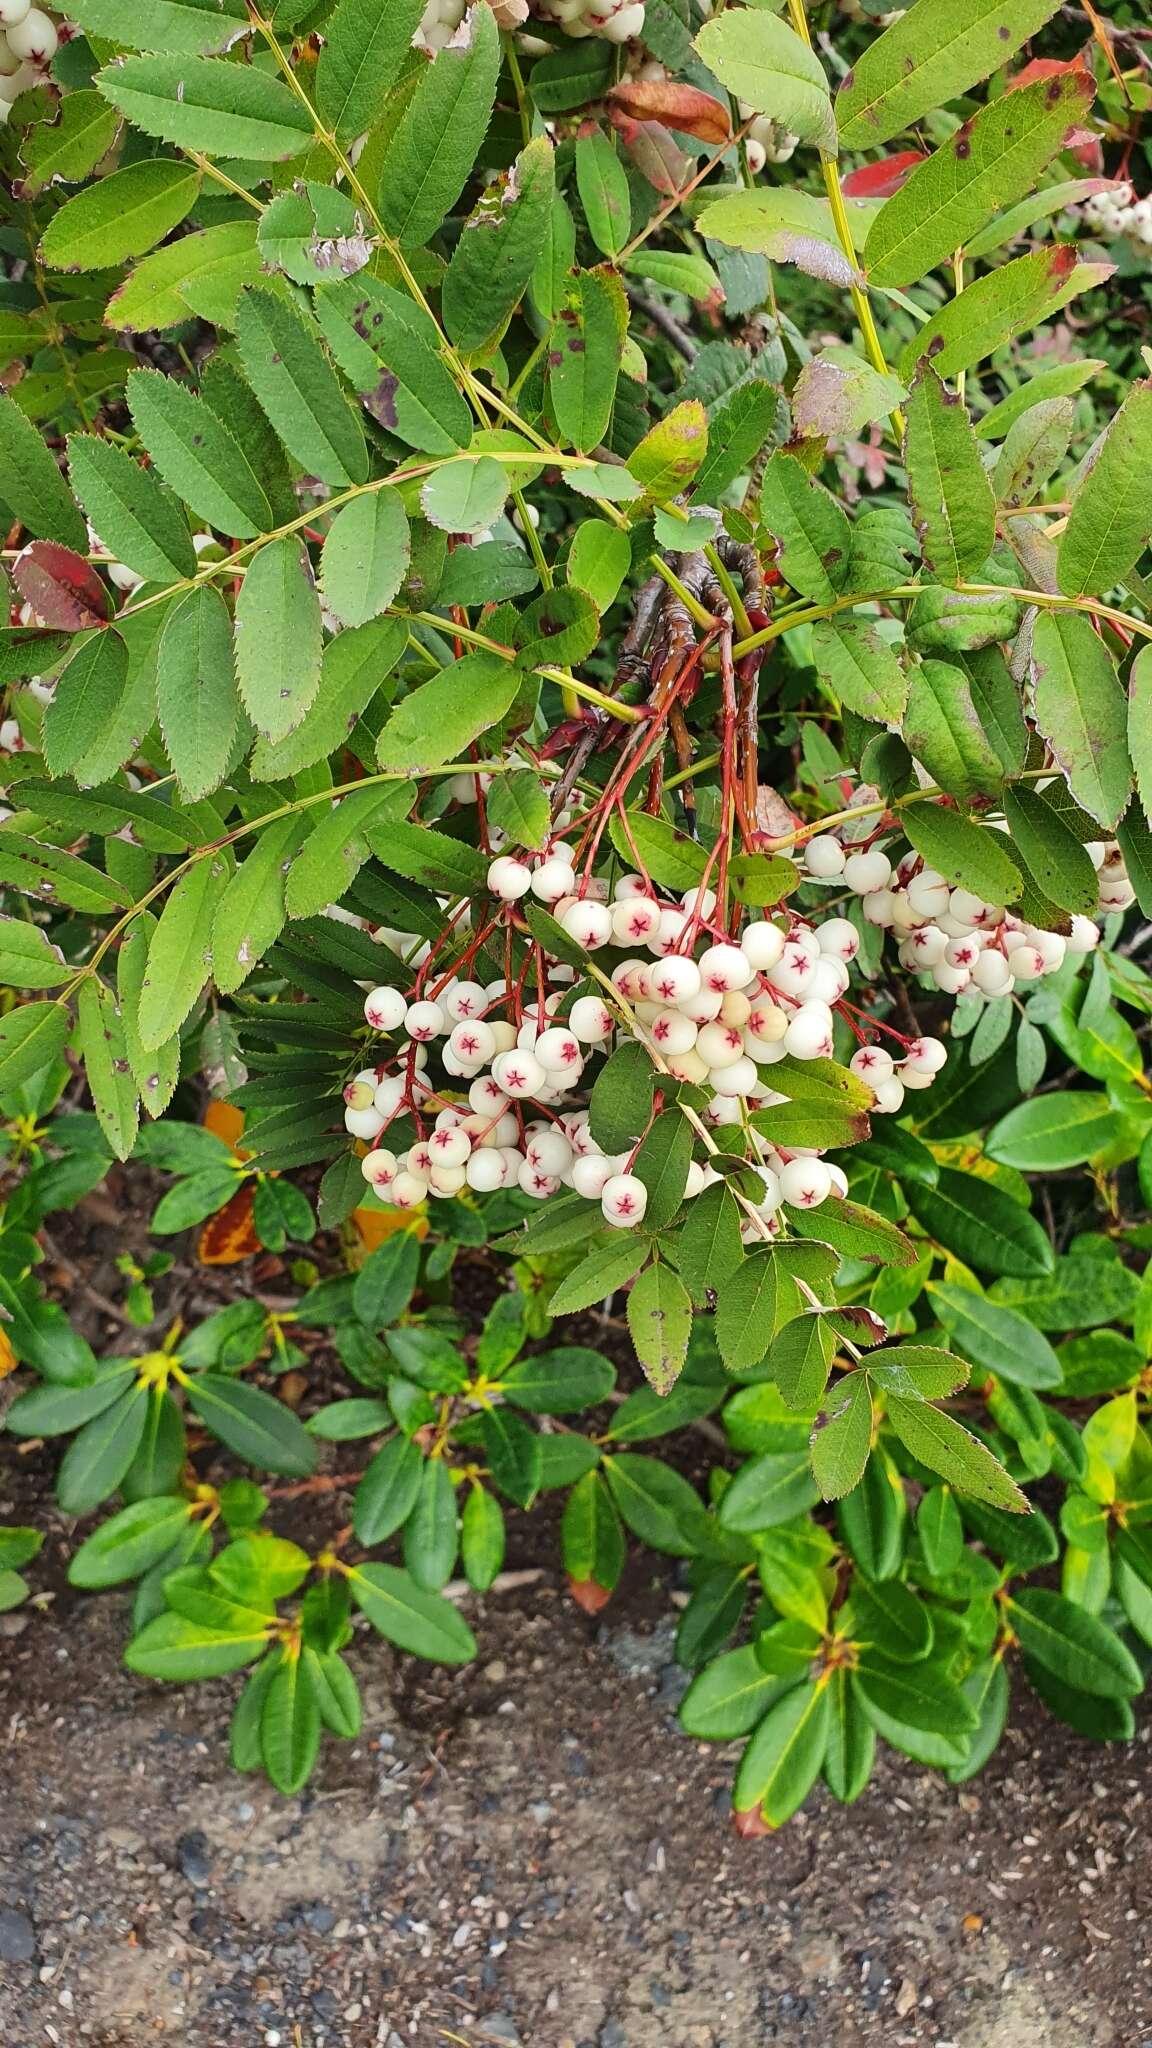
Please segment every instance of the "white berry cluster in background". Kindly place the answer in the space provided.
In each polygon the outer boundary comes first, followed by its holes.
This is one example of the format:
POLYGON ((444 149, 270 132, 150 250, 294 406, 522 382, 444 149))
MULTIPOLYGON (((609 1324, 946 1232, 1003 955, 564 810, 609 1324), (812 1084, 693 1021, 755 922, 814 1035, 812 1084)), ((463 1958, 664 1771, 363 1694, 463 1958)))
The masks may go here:
MULTIPOLYGON (((370 991, 363 1005, 368 1026, 391 1042, 344 1089, 348 1132, 373 1147, 362 1160, 363 1175, 385 1203, 407 1209, 431 1197, 515 1187, 542 1201, 566 1185, 599 1206, 606 1221, 623 1228, 642 1221, 647 1193, 633 1170, 635 1152, 607 1156, 591 1134, 585 1100, 597 1063, 630 1038, 644 1043, 663 1078, 701 1089, 703 1128, 742 1127, 742 1143, 764 1186, 745 1227, 749 1235, 773 1235, 780 1206, 812 1208, 848 1186, 840 1169, 815 1151, 777 1149, 751 1127, 748 1117, 788 1099, 771 1086, 771 1068, 787 1056, 803 1061, 833 1057, 837 1014, 858 1041, 849 1065, 873 1089, 875 1112, 896 1113, 908 1088, 926 1089, 946 1062, 946 1048, 937 1038, 912 1038, 870 1018, 847 998, 861 934, 845 916, 750 915, 735 939, 716 922, 717 898, 703 886, 677 899, 658 892, 638 874, 579 882, 568 849, 559 843, 532 862, 503 852, 488 867, 492 920, 519 923, 521 899, 534 897, 587 954, 615 953, 604 995, 576 987, 576 970, 544 952, 515 983, 471 981, 462 967, 436 972, 436 951, 425 945, 409 953, 410 986, 384 984, 370 991), (387 1145, 389 1127, 402 1116, 414 1119, 417 1141, 398 1151, 387 1145)), ((718 1178, 706 1152, 691 1168, 685 1196, 690 1199, 718 1178)), ((874 871, 888 878, 891 864, 880 854, 874 871)), ((457 912, 452 929, 462 936, 465 917, 457 912)))
MULTIPOLYGON (((881 844, 855 849, 830 832, 809 839, 803 851, 802 861, 810 879, 848 891, 859 899, 862 919, 894 934, 901 966, 924 975, 930 984, 949 995, 971 994, 994 998, 1058 970, 1069 955, 1082 955, 1096 948, 1100 929, 1088 916, 1073 916, 1068 936, 1043 931, 1001 906, 985 902, 968 888, 954 886, 911 851, 894 864, 881 844)), ((1135 899, 1118 845, 1098 841, 1087 848, 1099 875, 1099 915, 1127 909, 1135 899)))
POLYGON ((0 0, 0 125, 8 120, 12 104, 20 95, 41 83, 57 50, 59 38, 55 22, 29 0, 0 0))
POLYGON ((570 36, 579 38, 597 36, 618 44, 623 44, 642 36, 645 24, 645 0, 535 0, 533 11, 540 20, 557 24, 570 36))
POLYGON ((1105 237, 1126 237, 1143 250, 1152 249, 1152 198, 1137 199, 1130 184, 1118 183, 1106 192, 1094 194, 1083 205, 1083 218, 1088 228, 1105 237))
POLYGON ((749 167, 754 174, 762 170, 766 163, 785 163, 794 155, 799 143, 799 137, 767 116, 755 116, 755 110, 742 100, 739 107, 742 120, 750 122, 745 142, 745 149, 749 167))

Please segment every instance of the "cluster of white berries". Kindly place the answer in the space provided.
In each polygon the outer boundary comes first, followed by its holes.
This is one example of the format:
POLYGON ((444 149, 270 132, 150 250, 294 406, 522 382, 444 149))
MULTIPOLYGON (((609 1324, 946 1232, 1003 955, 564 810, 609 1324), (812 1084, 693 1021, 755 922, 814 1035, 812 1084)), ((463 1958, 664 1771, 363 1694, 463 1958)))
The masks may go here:
POLYGON ((862 5, 862 0, 840 0, 840 10, 851 21, 869 21, 878 29, 886 28, 902 17, 907 10, 903 8, 894 8, 877 15, 873 14, 862 5))
MULTIPOLYGON (((569 850, 558 843, 533 864, 505 853, 491 860, 487 886, 508 915, 530 893, 591 956, 608 947, 622 953, 609 974, 619 1005, 574 990, 575 970, 546 956, 541 982, 481 984, 448 972, 434 981, 426 947, 410 992, 389 984, 371 990, 363 1004, 368 1025, 401 1041, 380 1064, 358 1073, 345 1089, 346 1129, 373 1147, 362 1160, 362 1173, 383 1201, 407 1209, 432 1196, 515 1187, 540 1200, 567 1186, 600 1205, 605 1220, 621 1228, 641 1222, 647 1197, 629 1154, 606 1155, 590 1133, 587 1111, 572 1102, 590 1060, 633 1038, 648 1047, 660 1074, 704 1091, 703 1123, 717 1130, 741 1126, 740 1146, 764 1184, 744 1223, 746 1236, 773 1235, 780 1205, 810 1208, 847 1189, 843 1173, 814 1150, 777 1148, 752 1127, 749 1116, 788 1099, 771 1085, 770 1069, 787 1056, 803 1061, 834 1056, 834 1010, 852 1019, 845 998, 861 935, 847 918, 752 917, 735 941, 715 924, 716 898, 702 887, 677 900, 659 896, 640 875, 623 874, 612 890, 596 877, 579 883, 569 850), (410 1112, 421 1135, 401 1153, 387 1147, 388 1126, 410 1112), (438 1086, 428 1070, 432 1044, 446 1081, 438 1086), (466 1082, 466 1104, 439 1091, 466 1082)), ((874 1041, 874 1031, 851 1025, 861 1043, 849 1064, 872 1088, 878 1113, 898 1112, 907 1088, 927 1088, 948 1057, 938 1039, 907 1040, 891 1031, 896 1057, 874 1041)), ((718 1178, 712 1165, 693 1161, 685 1193, 689 1200, 718 1178)))
POLYGON ((580 38, 597 36, 620 45, 641 37, 645 24, 645 0, 535 0, 534 11, 539 19, 559 25, 568 36, 580 38))
MULTIPOLYGON (((744 143, 749 167, 754 174, 760 173, 766 163, 785 163, 792 157, 799 145, 799 137, 767 116, 758 116, 752 120, 744 143)), ((739 105, 741 118, 747 122, 756 111, 742 100, 739 105)))
POLYGON ((449 43, 459 27, 466 10, 467 0, 428 0, 420 25, 413 39, 413 46, 432 52, 442 49, 449 43))
POLYGON ((1144 249, 1152 249, 1152 197, 1136 199, 1131 185, 1117 184, 1110 191, 1093 195, 1084 203, 1083 216, 1087 227, 1106 237, 1126 237, 1144 249))
MULTIPOLYGON (((955 887, 910 851, 894 866, 880 845, 852 852, 833 834, 821 834, 806 843, 803 863, 812 880, 838 884, 858 896, 864 921, 894 933, 902 966, 927 976, 937 989, 952 995, 968 993, 994 998, 1058 970, 1068 955, 1083 955, 1099 944, 1099 927, 1087 916, 1074 916, 1068 937, 1038 929, 1002 906, 990 904, 965 887, 955 887)), ((1099 914, 1126 909, 1135 900, 1118 846, 1099 842, 1087 848, 1100 877, 1099 914)))
POLYGON ((7 122, 12 104, 19 96, 41 82, 56 52, 59 38, 55 24, 48 15, 32 5, 30 0, 0 0, 0 126, 7 122))

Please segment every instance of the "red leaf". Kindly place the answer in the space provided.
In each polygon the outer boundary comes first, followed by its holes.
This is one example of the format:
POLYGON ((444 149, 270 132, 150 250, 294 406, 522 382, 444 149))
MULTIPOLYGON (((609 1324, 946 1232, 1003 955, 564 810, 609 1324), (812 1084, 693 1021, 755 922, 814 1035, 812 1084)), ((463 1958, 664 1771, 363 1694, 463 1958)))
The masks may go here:
POLYGON ((599 1613, 608 1603, 612 1596, 611 1589, 604 1588, 594 1580, 578 1581, 569 1576, 567 1581, 569 1591, 576 1604, 585 1612, 593 1615, 599 1613))
POLYGON ((759 1809, 754 1807, 748 1809, 735 1811, 733 1815, 734 1832, 742 1839, 757 1839, 773 1832, 771 1826, 763 1817, 759 1809))
POLYGON ((624 80, 612 87, 609 100, 640 121, 656 121, 711 145, 723 145, 730 140, 732 131, 728 109, 710 95, 696 88, 669 80, 624 80))
POLYGON ((670 131, 660 123, 640 121, 623 109, 609 104, 606 110, 609 122, 618 132, 639 173, 661 196, 672 197, 679 193, 690 177, 694 167, 692 161, 675 141, 670 131))
POLYGON ((111 606, 108 592, 92 566, 74 552, 52 541, 36 540, 26 547, 13 566, 12 577, 22 597, 28 602, 41 625, 73 631, 105 625, 110 617, 111 606))
POLYGON ((1042 80, 1077 72, 1083 75, 1089 86, 1091 95, 1095 94, 1095 81, 1082 56, 1069 60, 1059 60, 1048 58, 1034 59, 1024 66, 1008 83, 1005 90, 1012 92, 1042 80))
POLYGON ((843 189, 846 196, 853 198, 886 198, 892 196, 901 188, 917 165, 926 160, 921 152, 912 150, 882 159, 876 163, 859 167, 843 179, 843 189))

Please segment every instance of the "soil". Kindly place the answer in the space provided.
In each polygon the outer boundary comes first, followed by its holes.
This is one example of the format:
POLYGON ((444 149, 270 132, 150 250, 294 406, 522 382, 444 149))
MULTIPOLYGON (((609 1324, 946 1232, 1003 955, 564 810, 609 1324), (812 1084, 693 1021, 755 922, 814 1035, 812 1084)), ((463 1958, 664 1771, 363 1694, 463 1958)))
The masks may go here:
MULTIPOLYGON (((365 1693, 365 1733, 355 1745, 328 1741, 313 1785, 291 1801, 229 1768, 226 1728, 239 1680, 165 1689, 123 1670, 127 1600, 74 1593, 64 1575, 77 1530, 50 1513, 48 1546, 34 1568, 40 1603, 0 1618, 0 2043, 3 2048, 429 2048, 762 2048, 872 2048, 1152 2048, 1152 1952, 1144 1927, 1152 1870, 1152 1753, 1145 1728, 1131 1745, 1098 1748, 1059 1726, 1021 1692, 1006 1740, 984 1776, 960 1789, 888 1752, 858 1805, 843 1810, 821 1793, 776 1837, 741 1842, 732 1831, 729 1797, 734 1751, 694 1743, 674 1715, 686 1680, 673 1659, 677 1567, 638 1555, 604 1615, 583 1615, 563 1591, 552 1518, 510 1517, 510 1585, 465 1605, 481 1644, 476 1665, 450 1673, 395 1655, 365 1630, 351 1653, 365 1693)), ((44 1521, 55 1457, 0 1441, 0 1521, 44 1521)), ((91 1231, 72 1277, 114 1292, 113 1247, 130 1235, 123 1207, 91 1231)))
POLYGON ((137 1680, 119 1665, 124 1605, 114 1596, 72 1599, 7 1618, 0 1714, 4 1794, 0 1826, 0 1957, 0 2014, 3 2048, 133 2048, 168 2040, 210 2048, 404 2048, 445 2043, 536 2048, 753 2048, 769 2043, 920 2048, 1152 2048, 1152 1985, 1143 1911, 1150 1879, 1148 1742, 1099 1750, 1025 1710, 983 1778, 960 1789, 888 1755, 858 1806, 844 1811, 822 1796, 776 1837, 746 1844, 733 1836, 728 1805, 732 1753, 692 1743, 676 1728, 669 1583, 635 1576, 607 1622, 575 1611, 550 1567, 530 1584, 470 1604, 482 1660, 462 1673, 439 1673, 363 1640, 356 1660, 366 1691, 365 1735, 355 1746, 329 1743, 315 1785, 294 1801, 229 1770, 225 1736, 234 1683, 166 1689, 137 1680))

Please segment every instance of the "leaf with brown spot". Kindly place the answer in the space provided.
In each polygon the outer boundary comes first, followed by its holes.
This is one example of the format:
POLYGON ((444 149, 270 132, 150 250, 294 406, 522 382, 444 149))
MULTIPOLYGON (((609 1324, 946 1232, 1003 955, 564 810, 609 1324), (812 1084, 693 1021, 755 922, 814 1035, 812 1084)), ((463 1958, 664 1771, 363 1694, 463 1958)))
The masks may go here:
POLYGON ((729 140, 732 132, 729 112, 715 97, 694 87, 671 80, 626 79, 612 87, 609 97, 611 102, 642 122, 656 121, 711 145, 721 145, 729 140))
POLYGON ((105 625, 112 613, 109 595, 94 568, 79 555, 55 542, 35 539, 22 553, 11 570, 14 583, 42 625, 72 632, 105 625))
POLYGON ((237 1263, 255 1255, 263 1249, 253 1223, 254 1181, 246 1181, 215 1215, 204 1225, 198 1241, 197 1254, 200 1263, 208 1265, 227 1265, 237 1263))

